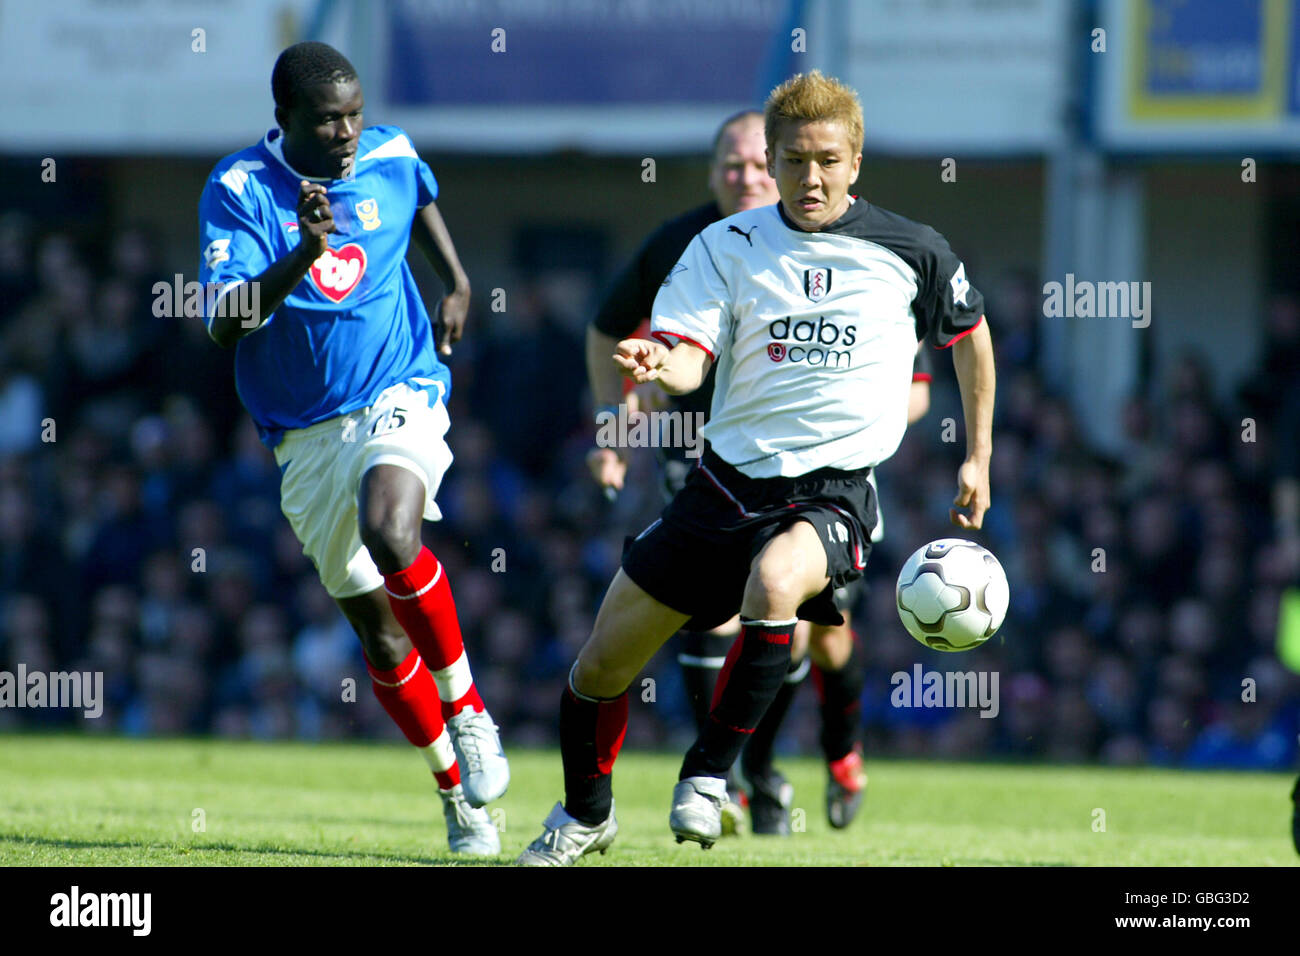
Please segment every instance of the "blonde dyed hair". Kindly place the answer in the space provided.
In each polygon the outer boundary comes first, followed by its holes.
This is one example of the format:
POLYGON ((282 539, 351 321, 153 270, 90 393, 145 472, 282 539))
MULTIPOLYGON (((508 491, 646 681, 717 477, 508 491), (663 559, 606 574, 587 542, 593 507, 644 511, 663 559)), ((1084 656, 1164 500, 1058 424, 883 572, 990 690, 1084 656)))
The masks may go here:
POLYGON ((855 154, 861 151, 864 135, 864 124, 861 106, 856 91, 817 70, 808 73, 795 75, 772 90, 765 104, 764 115, 765 136, 769 150, 775 155, 777 137, 783 122, 839 122, 846 133, 855 154))

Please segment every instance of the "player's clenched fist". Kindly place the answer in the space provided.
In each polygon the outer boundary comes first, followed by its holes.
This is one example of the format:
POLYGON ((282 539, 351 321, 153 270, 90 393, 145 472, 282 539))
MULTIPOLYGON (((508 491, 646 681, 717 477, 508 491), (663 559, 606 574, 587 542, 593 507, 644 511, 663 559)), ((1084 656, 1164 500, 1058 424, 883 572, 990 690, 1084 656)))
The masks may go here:
POLYGON ((661 367, 669 353, 669 349, 661 344, 650 340, 633 338, 619 341, 613 359, 625 376, 630 378, 639 384, 655 381, 659 376, 661 367))
POLYGON ((336 230, 329 202, 323 185, 308 182, 304 180, 300 182, 300 187, 297 207, 299 224, 300 243, 303 247, 312 251, 314 258, 324 253, 327 247, 328 235, 336 230))

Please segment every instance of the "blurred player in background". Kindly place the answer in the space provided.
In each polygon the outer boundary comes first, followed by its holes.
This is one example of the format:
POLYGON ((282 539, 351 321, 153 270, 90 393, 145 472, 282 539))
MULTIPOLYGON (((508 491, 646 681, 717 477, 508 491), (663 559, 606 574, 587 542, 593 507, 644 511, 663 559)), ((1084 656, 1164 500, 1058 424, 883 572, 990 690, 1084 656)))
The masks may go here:
MULTIPOLYGON (((743 798, 732 785, 724 812, 724 832, 734 832, 741 818, 739 803, 747 798, 755 834, 789 834, 793 788, 773 764, 774 742, 799 685, 812 668, 821 710, 821 747, 828 767, 827 816, 833 827, 847 827, 860 807, 866 784, 856 732, 865 677, 858 642, 851 628, 850 611, 859 591, 856 581, 837 591, 835 599, 845 622, 831 627, 801 622, 796 631, 790 670, 777 696, 744 747, 739 763, 746 792, 743 798)), ((658 227, 612 284, 587 332, 586 359, 598 423, 620 413, 623 377, 609 359, 619 341, 633 335, 650 316, 655 296, 691 241, 706 226, 737 213, 779 202, 776 184, 766 170, 763 113, 751 109, 726 118, 715 134, 708 181, 714 199, 658 227)), ((738 616, 710 632, 682 631, 677 656, 698 729, 703 730, 712 705, 719 672, 741 627, 738 616)), ((656 443, 666 498, 670 499, 683 488, 696 452, 682 444, 656 443)), ((627 467, 622 448, 597 447, 587 456, 594 476, 604 488, 622 489, 627 467)), ((668 406, 675 414, 707 418, 714 391, 715 369, 712 365, 700 389, 680 396, 668 396, 668 406)), ((907 416, 910 425, 928 410, 930 378, 927 353, 919 351, 907 416)), ((874 540, 878 540, 882 525, 878 520, 874 540)), ((635 395, 627 410, 637 409, 635 395)))
POLYGON ((445 441, 450 374, 437 355, 460 338, 468 306, 470 285, 436 206, 437 182, 402 130, 391 126, 362 127, 362 87, 350 61, 326 44, 307 42, 283 50, 271 75, 277 125, 261 142, 219 161, 200 200, 201 279, 214 294, 204 316, 212 339, 225 348, 234 345, 238 393, 281 468, 281 507, 330 594, 360 637, 375 695, 410 742, 421 751, 436 779, 453 852, 496 854, 500 838, 482 805, 504 794, 510 777, 499 737, 472 680, 447 575, 420 538, 422 519, 441 518, 434 497, 453 457, 445 441), (404 256, 413 237, 449 291, 440 304, 437 339, 404 256))
POLYGON ((979 529, 988 506, 994 379, 993 352, 981 298, 945 240, 935 230, 848 195, 861 164, 862 116, 856 93, 816 72, 794 77, 773 91, 764 110, 768 169, 777 182, 780 204, 742 212, 707 227, 693 239, 654 300, 651 339, 620 341, 614 359, 635 383, 656 382, 671 395, 698 389, 715 359, 719 367, 704 456, 666 510, 628 547, 561 698, 561 740, 566 798, 549 813, 542 833, 518 859, 522 865, 571 865, 587 853, 606 851, 617 835, 611 773, 627 729, 627 687, 661 645, 681 627, 711 627, 741 613, 742 633, 728 653, 708 722, 683 760, 668 822, 676 837, 709 847, 720 837, 727 774, 788 674, 796 620, 841 625, 832 592, 863 572, 877 513, 868 471, 895 451, 905 429, 911 375, 918 341, 952 348, 963 404, 968 445, 950 518, 959 528, 979 529))

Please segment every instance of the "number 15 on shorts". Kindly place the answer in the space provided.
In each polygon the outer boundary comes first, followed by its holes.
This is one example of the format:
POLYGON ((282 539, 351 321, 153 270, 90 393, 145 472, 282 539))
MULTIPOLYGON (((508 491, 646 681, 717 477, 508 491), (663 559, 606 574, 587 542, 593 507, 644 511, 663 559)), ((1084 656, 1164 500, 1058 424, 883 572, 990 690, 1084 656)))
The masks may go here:
POLYGON ((407 409, 395 407, 386 411, 376 419, 369 432, 370 438, 383 433, 394 431, 403 426, 406 422, 407 409))

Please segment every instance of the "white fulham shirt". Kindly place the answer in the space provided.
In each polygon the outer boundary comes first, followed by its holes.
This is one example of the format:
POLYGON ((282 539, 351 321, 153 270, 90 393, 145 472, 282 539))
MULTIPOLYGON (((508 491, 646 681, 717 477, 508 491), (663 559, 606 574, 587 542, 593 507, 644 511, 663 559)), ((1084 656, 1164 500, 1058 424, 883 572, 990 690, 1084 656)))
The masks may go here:
POLYGON ((983 297, 966 279, 964 267, 937 231, 858 199, 837 222, 818 232, 803 232, 787 218, 780 204, 740 213, 710 225, 696 235, 659 290, 652 313, 652 335, 671 347, 683 339, 704 348, 718 365, 710 420, 701 433, 720 457, 750 477, 798 476, 823 467, 853 470, 876 465, 894 453, 904 433, 913 363, 919 339, 944 349, 977 326, 983 315, 983 297))

